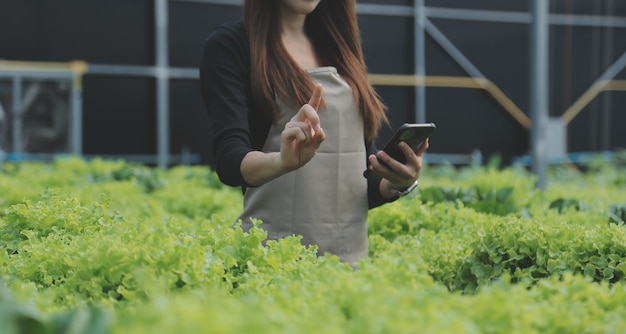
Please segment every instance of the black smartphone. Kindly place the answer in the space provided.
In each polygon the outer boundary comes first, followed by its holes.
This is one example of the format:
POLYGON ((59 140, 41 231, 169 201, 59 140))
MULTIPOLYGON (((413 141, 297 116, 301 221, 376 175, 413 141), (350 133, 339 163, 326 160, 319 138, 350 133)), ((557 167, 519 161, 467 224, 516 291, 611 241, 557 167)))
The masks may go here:
MULTIPOLYGON (((393 136, 385 145, 383 149, 386 153, 396 160, 402 163, 406 163, 406 158, 398 146, 398 142, 405 141, 415 152, 419 148, 430 135, 436 131, 436 125, 433 123, 405 123, 397 129, 393 136)), ((365 178, 370 177, 372 173, 368 168, 364 173, 365 178)), ((383 161, 379 161, 382 165, 387 166, 383 161)))

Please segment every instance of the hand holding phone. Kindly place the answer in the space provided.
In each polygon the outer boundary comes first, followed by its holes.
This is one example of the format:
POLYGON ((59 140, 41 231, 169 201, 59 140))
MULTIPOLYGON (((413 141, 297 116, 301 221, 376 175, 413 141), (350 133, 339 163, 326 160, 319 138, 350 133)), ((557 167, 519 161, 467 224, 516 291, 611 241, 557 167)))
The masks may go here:
MULTIPOLYGON (((393 136, 386 144, 383 149, 387 154, 396 160, 404 164, 407 162, 403 152, 397 145, 402 141, 406 142, 414 152, 418 150, 421 145, 425 142, 436 129, 436 125, 433 123, 405 123, 397 129, 393 136)), ((368 168, 364 173, 364 177, 368 178, 372 176, 373 173, 368 168)), ((383 166, 388 167, 383 161, 379 161, 383 166)))

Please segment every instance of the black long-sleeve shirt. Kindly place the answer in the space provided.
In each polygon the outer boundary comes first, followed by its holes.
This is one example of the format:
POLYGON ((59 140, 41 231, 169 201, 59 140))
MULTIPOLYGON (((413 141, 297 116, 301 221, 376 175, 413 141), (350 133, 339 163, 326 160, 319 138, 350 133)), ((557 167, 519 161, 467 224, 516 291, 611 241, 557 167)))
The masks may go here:
MULTIPOLYGON (((245 188, 250 186, 243 178, 240 167, 242 160, 247 153, 262 149, 271 125, 271 120, 263 116, 261 112, 255 109, 251 101, 250 76, 250 56, 249 43, 243 22, 219 25, 209 36, 204 47, 200 67, 200 73, 202 96, 210 121, 213 145, 212 152, 215 163, 214 167, 221 181, 227 185, 245 188)), ((370 208, 374 208, 390 201, 381 196, 379 188, 380 178, 369 178, 368 183, 368 203, 370 208)), ((366 142, 364 138, 368 156, 376 151, 373 141, 366 142)), ((356 174, 364 171, 355 171, 356 174)))

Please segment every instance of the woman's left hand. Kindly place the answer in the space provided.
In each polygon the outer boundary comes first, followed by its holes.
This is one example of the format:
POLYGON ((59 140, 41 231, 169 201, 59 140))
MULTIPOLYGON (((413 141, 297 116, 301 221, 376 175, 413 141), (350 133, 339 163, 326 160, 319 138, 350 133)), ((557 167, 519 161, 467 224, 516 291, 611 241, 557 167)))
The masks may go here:
POLYGON ((414 152, 406 142, 400 142, 399 147, 406 158, 406 163, 404 164, 394 159, 382 150, 368 157, 371 170, 376 174, 386 180, 393 189, 402 189, 411 186, 419 177, 422 168, 423 160, 423 154, 429 146, 428 139, 414 152), (384 162, 389 168, 382 165, 379 160, 384 162))

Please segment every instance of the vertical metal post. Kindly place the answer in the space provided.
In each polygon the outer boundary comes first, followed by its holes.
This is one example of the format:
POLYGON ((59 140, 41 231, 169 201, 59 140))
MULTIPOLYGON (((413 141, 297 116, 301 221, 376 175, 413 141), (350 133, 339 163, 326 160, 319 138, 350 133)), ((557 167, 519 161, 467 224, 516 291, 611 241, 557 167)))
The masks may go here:
MULTIPOLYGON (((4 144, 6 144, 8 138, 7 137, 7 130, 8 126, 6 123, 7 116, 1 101, 0 102, 0 164, 5 160, 5 156, 6 156, 5 152, 3 148, 4 144)), ((11 149, 9 148, 7 147, 7 149, 11 149)))
POLYGON ((22 77, 17 75, 13 77, 12 94, 12 113, 13 143, 12 148, 13 152, 17 154, 22 153, 23 149, 22 137, 22 131, 23 127, 22 116, 23 115, 22 110, 23 106, 22 101, 23 95, 22 88, 22 77))
MULTIPOLYGON (((601 31, 605 29, 598 26, 593 26, 592 29, 591 45, 590 49, 591 53, 590 78, 597 78, 600 74, 600 64, 601 36, 602 38, 601 31)), ((588 123, 589 134, 589 147, 591 151, 597 151, 599 147, 598 142, 598 136, 599 99, 594 99, 589 104, 590 114, 590 119, 588 123)), ((603 3, 600 1, 593 1, 593 10, 592 15, 602 15, 602 7, 603 3)), ((607 96, 605 92, 604 96, 607 96)))
POLYGON ((549 11, 549 0, 532 0, 531 7, 532 21, 530 27, 530 90, 530 111, 532 120, 531 135, 532 163, 532 169, 537 177, 537 181, 536 186, 540 189, 545 189, 546 185, 547 159, 548 146, 547 137, 547 128, 549 101, 549 23, 548 19, 549 11))
POLYGON ((169 64, 168 43, 168 0, 155 0, 155 54, 156 61, 157 113, 157 142, 158 166, 164 169, 167 168, 169 157, 169 73, 168 68, 169 64))
POLYGON ((82 155, 82 76, 75 74, 73 78, 72 77, 70 96, 70 111, 71 115, 70 122, 70 152, 75 155, 82 155))
POLYGON ((421 123, 426 121, 426 89, 424 83, 426 73, 425 66, 425 17, 424 0, 416 0, 414 4, 414 31, 415 39, 414 43, 415 61, 415 74, 417 78, 417 83, 415 87, 415 121, 421 123))
MULTIPOLYGON (((602 107, 600 119, 601 119, 600 134, 601 134, 599 146, 600 150, 609 150, 611 141, 611 113, 613 109, 612 106, 612 93, 609 91, 602 95, 602 107)), ((604 54, 604 66, 610 66, 613 58, 614 50, 613 40, 614 34, 614 30, 610 25, 606 27, 604 54)), ((606 16, 603 18, 609 22, 607 23, 612 23, 613 19, 615 5, 613 0, 608 0, 606 4, 606 16)))

